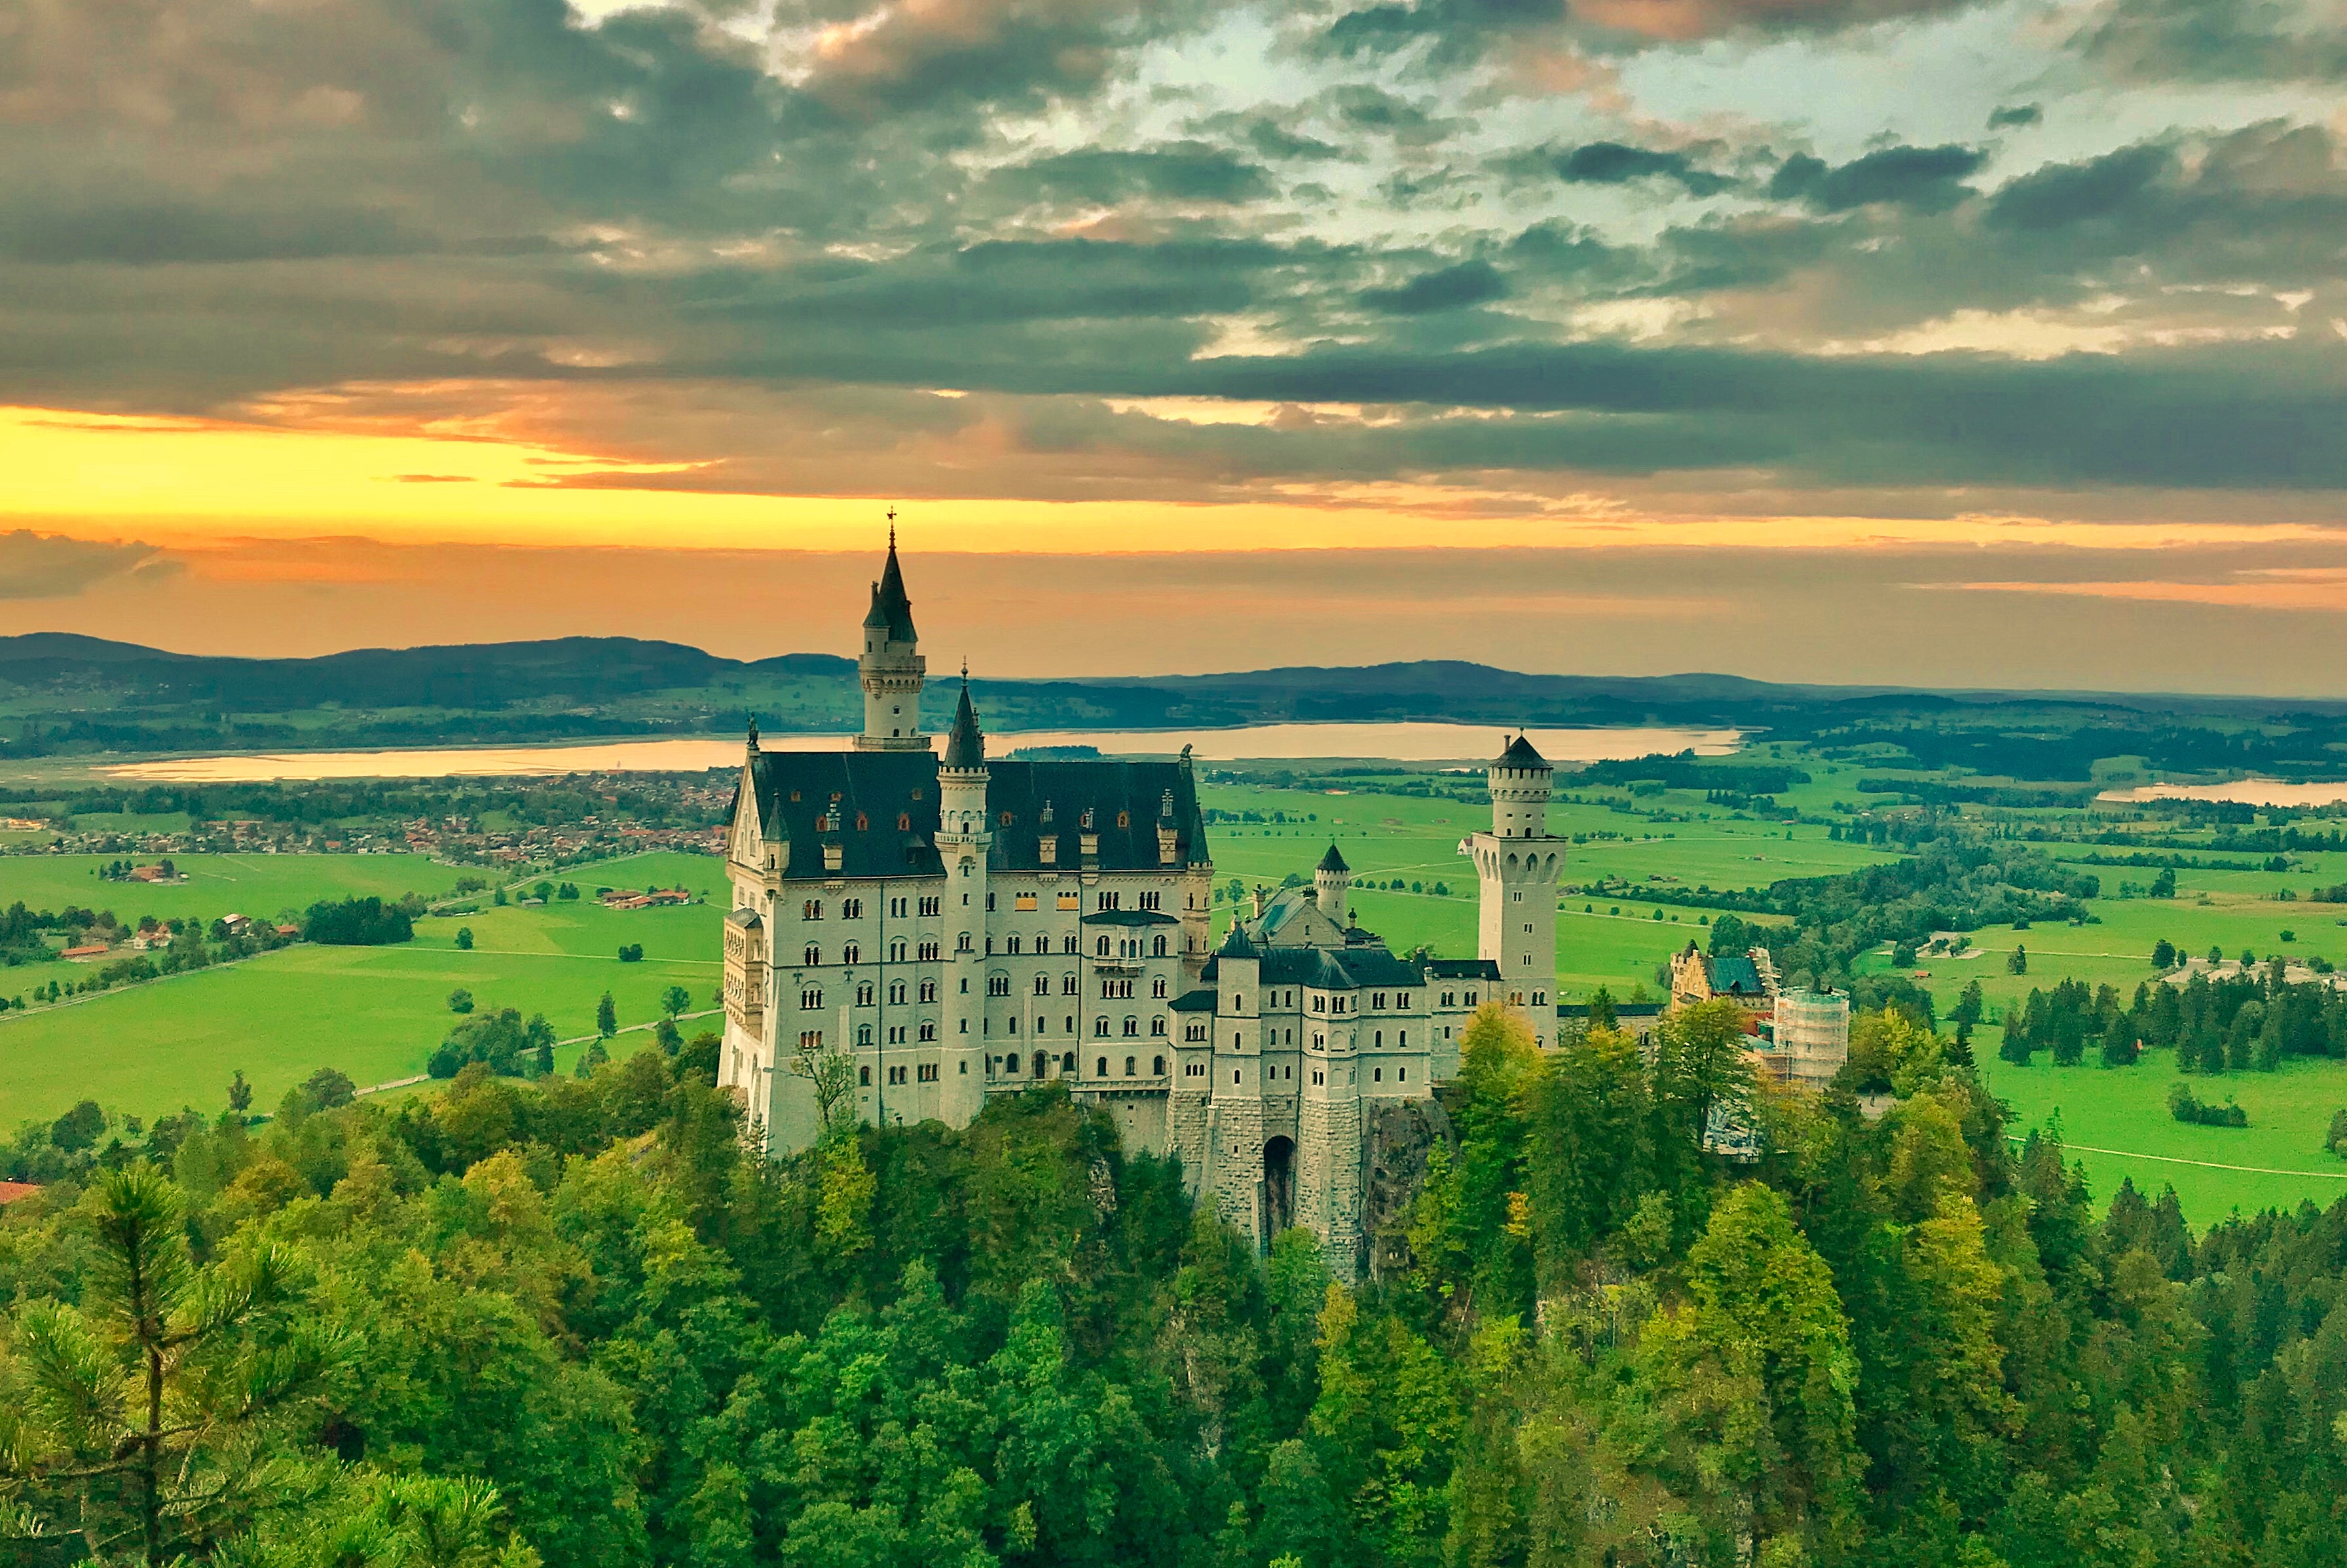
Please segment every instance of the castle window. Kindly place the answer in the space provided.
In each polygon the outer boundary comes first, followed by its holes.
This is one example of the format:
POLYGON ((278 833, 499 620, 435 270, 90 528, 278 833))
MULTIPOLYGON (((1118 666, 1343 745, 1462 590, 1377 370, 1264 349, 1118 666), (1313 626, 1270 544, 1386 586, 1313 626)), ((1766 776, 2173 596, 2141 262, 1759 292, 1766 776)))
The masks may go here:
POLYGON ((1096 896, 1096 909, 1100 911, 1113 911, 1119 908, 1119 894, 1114 891, 1101 891, 1096 896))
POLYGON ((789 792, 789 800, 793 803, 799 803, 802 799, 802 793, 795 789, 789 792))
POLYGON ((1538 1007, 1544 1005, 1547 999, 1543 991, 1535 990, 1532 994, 1532 1005, 1538 1007))
POLYGON ((999 814, 999 825, 1006 827, 1011 826, 1015 820, 1014 814, 1009 811, 1004 811, 999 814))
POLYGON ((965 931, 958 934, 957 951, 962 953, 970 953, 973 949, 971 933, 965 931))
POLYGON ((1323 1012, 1327 1011, 1326 1003, 1327 998, 1316 994, 1311 999, 1311 1009, 1315 1012, 1323 1012))
POLYGON ((917 1078, 918 1081, 933 1082, 938 1080, 938 1065, 934 1063, 924 1063, 917 1066, 917 1078))
POLYGON ((1464 993, 1463 1005, 1470 1008, 1475 1007, 1477 1003, 1477 994, 1471 990, 1464 993))
POLYGON ((1382 1030, 1374 1032, 1373 1043, 1376 1048, 1381 1049, 1383 1044, 1382 1030))
POLYGON ((1103 958, 1111 956, 1111 938, 1103 935, 1096 939, 1096 956, 1103 958))
POLYGON ((1153 1037, 1163 1038, 1167 1033, 1167 1021, 1163 1016, 1152 1019, 1151 1032, 1153 1037))
POLYGON ((1095 1019, 1095 1037, 1100 1038, 1107 1038, 1110 1034, 1110 1020, 1103 1016, 1095 1019))
POLYGON ((889 1067, 887 1074, 887 1081, 892 1085, 902 1085, 907 1081, 907 1070, 903 1065, 889 1067))
POLYGON ((855 829, 859 832, 867 831, 869 826, 868 815, 859 812, 856 815, 855 822, 855 829))
POLYGON ((1384 1009, 1386 1003, 1386 996, 1384 992, 1374 993, 1372 1005, 1375 1009, 1384 1009))
POLYGON ((908 908, 908 900, 901 897, 890 898, 888 913, 891 917, 902 917, 907 915, 908 908))
POLYGON ((809 899, 803 902, 803 919, 810 921, 817 921, 824 918, 824 912, 822 901, 818 899, 809 899))
POLYGON ((1373 1081, 1381 1081, 1382 1074, 1382 1071, 1381 1067, 1375 1067, 1373 1070, 1373 1081))
POLYGON ((1158 911, 1161 907, 1161 893, 1154 890, 1142 892, 1139 896, 1139 907, 1147 911, 1158 911))
POLYGON ((809 944, 804 948, 803 958, 804 964, 808 967, 818 967, 821 962, 819 947, 814 944, 809 944))
POLYGON ((1161 1055, 1153 1057, 1152 1076, 1163 1076, 1164 1072, 1164 1058, 1161 1055))
POLYGON ((903 1005, 907 999, 907 984, 900 979, 888 983, 888 1000, 890 1005, 903 1005))
POLYGON ((994 912, 996 908, 996 895, 990 890, 986 897, 985 909, 989 913, 994 912))
POLYGON ((1096 1077, 1107 1077, 1109 1071, 1109 1059, 1103 1056, 1097 1059, 1096 1063, 1096 1077))
POLYGON ((1073 1052, 1067 1052, 1062 1059, 1062 1071, 1072 1075, 1077 1070, 1077 1058, 1073 1052))
POLYGON ((1021 938, 1015 934, 1010 934, 1006 938, 1006 953, 1010 956, 1018 956, 1021 951, 1021 938))
POLYGON ((1123 1020, 1122 1033, 1125 1037, 1136 1039, 1139 1035, 1139 1021, 1136 1018, 1128 1016, 1123 1020))
POLYGON ((1398 1032, 1398 1047, 1406 1049, 1408 1045, 1408 1034, 1406 1030, 1398 1032))
POLYGON ((1162 934, 1153 938, 1153 957, 1163 958, 1168 956, 1168 944, 1167 938, 1162 934))
POLYGON ((1162 977, 1152 981, 1152 999, 1165 999, 1168 992, 1168 982, 1162 977))
POLYGON ((1124 1076, 1133 1077, 1137 1075, 1136 1058, 1129 1056, 1125 1059, 1124 1076))
POLYGON ((858 1068, 860 1086, 870 1087, 872 1081, 870 1065, 865 1065, 858 1068))
POLYGON ((940 956, 940 944, 936 938, 919 942, 917 950, 918 958, 923 961, 936 961, 940 956))
POLYGON ((842 951, 842 963, 852 965, 860 961, 860 945, 854 943, 848 943, 844 946, 842 951))
POLYGON ((873 1041, 873 1028, 868 1023, 857 1026, 856 1045, 860 1048, 869 1048, 873 1041))
POLYGON ((1456 992, 1447 991, 1441 994, 1440 1005, 1446 1009, 1456 1006, 1456 992))
POLYGON ((843 900, 840 907, 840 917, 845 919, 859 919, 862 916, 862 907, 860 898, 848 898, 843 900))
POLYGON ((935 1002, 938 999, 938 983, 934 979, 919 982, 919 1001, 926 1003, 935 1002))
POLYGON ((988 994, 992 997, 1008 997, 1010 993, 1010 979, 1007 975, 988 977, 988 994))
POLYGON ((1232 1081, 1235 1085, 1240 1083, 1240 1073, 1239 1070, 1235 1068, 1233 1071, 1232 1081))
POLYGON ((1407 1066, 1398 1068, 1398 1081, 1407 1081, 1407 1066))
POLYGON ((910 832, 912 828, 912 820, 909 813, 899 813, 897 820, 897 828, 899 832, 910 832))
POLYGON ((817 989, 803 989, 801 1005, 803 1010, 819 1010, 823 1005, 822 992, 817 989))
POLYGON ((920 1040, 927 1042, 935 1040, 937 1037, 937 1027, 935 1021, 925 1021, 918 1026, 918 1037, 920 1040))
POLYGON ((1042 996, 1051 995, 1050 978, 1047 974, 1038 973, 1034 979, 1034 995, 1042 996))
POLYGON ((905 1026, 890 1026, 887 1031, 887 1044, 901 1045, 907 1043, 907 1030, 905 1026))
POLYGON ((892 939, 889 945, 889 961, 899 962, 905 961, 907 950, 907 944, 901 938, 892 939))
POLYGON ((941 896, 929 896, 919 898, 919 914, 924 917, 936 917, 941 913, 941 896))
POLYGON ((1071 892, 1064 892, 1057 895, 1057 908, 1063 912, 1076 912, 1080 910, 1080 894, 1071 892))
POLYGON ((1079 976, 1073 972, 1064 973, 1061 979, 1061 994, 1068 996, 1075 996, 1080 994, 1080 984, 1079 976))
POLYGON ((1122 829, 1130 827, 1130 812, 1121 810, 1117 816, 1117 826, 1122 829))

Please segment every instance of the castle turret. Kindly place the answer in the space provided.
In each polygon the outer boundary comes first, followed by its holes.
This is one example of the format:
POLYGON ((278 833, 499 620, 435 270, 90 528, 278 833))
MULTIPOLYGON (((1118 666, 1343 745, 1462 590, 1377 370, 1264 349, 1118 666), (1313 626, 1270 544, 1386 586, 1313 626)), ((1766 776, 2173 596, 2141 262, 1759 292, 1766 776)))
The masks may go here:
POLYGON ((1544 818, 1553 778, 1553 768, 1522 734, 1517 734, 1489 766, 1487 777, 1492 805, 1492 828, 1460 843, 1460 851, 1473 858, 1480 880, 1479 956, 1497 964, 1502 977, 1498 999, 1526 1012, 1538 1043, 1545 1047, 1554 1042, 1557 1020, 1554 1007, 1556 887, 1564 862, 1564 841, 1548 835, 1544 818))
POLYGON ((1341 856, 1333 841, 1315 870, 1316 904, 1321 912, 1340 927, 1347 925, 1349 882, 1349 866, 1341 856))
POLYGON ((929 743, 919 728, 919 700, 925 681, 926 662, 917 651, 917 637, 905 589, 893 527, 883 577, 872 585, 872 603, 863 624, 858 670, 865 700, 865 726, 855 741, 856 749, 872 751, 928 751, 929 743))
POLYGON ((940 1112, 949 1125, 961 1126, 975 1119, 983 1102, 987 1021, 985 977, 989 858, 992 839, 987 814, 988 770, 983 736, 970 699, 966 669, 956 715, 938 775, 940 825, 936 840, 947 879, 943 905, 947 968, 945 979, 944 1037, 940 1043, 940 1112))

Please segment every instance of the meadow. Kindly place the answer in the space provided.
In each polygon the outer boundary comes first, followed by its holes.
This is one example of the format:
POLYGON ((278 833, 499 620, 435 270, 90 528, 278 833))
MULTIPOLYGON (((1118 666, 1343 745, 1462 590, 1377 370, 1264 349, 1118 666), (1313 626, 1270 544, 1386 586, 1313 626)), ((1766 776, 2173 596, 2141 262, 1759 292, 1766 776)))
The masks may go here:
MULTIPOLYGON (((713 1006, 723 902, 617 912, 592 901, 593 886, 686 886, 697 893, 723 888, 714 860, 681 854, 651 854, 569 869, 563 876, 589 889, 589 897, 532 907, 511 906, 419 920, 414 942, 382 948, 301 946, 46 1008, 0 1014, 0 1124, 56 1115, 85 1097, 128 1114, 149 1116, 187 1106, 220 1110, 232 1073, 243 1071, 264 1110, 316 1067, 335 1066, 364 1086, 415 1076, 455 1020, 446 1000, 459 987, 472 992, 477 1007, 545 1013, 562 1040, 593 1034, 598 999, 610 990, 622 1026, 652 1021, 666 987, 683 985, 696 1012, 713 1006), (621 944, 642 945, 643 961, 621 963, 616 956, 621 944), (471 951, 456 947, 459 928, 473 931, 471 951)), ((139 890, 139 913, 218 915, 224 891, 247 896, 262 886, 302 902, 334 895, 333 876, 350 892, 435 891, 468 872, 409 856, 188 857, 189 886, 139 890), (265 867, 203 866, 211 858, 266 860, 265 867), (181 895, 185 907, 166 907, 167 895, 181 895)), ((56 882, 81 888, 89 879, 40 859, 0 859, 0 897, 17 897, 17 866, 47 867, 56 882)), ((0 971, 0 989, 29 989, 34 974, 87 972, 59 963, 0 971)), ((575 1042, 558 1050, 558 1068, 568 1069, 586 1047, 575 1042)))
MULTIPOLYGON (((561 1038, 560 1066, 575 1063, 601 993, 611 990, 623 1025, 649 1022, 666 986, 684 985, 698 1009, 713 1005, 724 886, 715 860, 659 853, 567 870, 589 898, 421 919, 414 943, 388 948, 293 948, 59 1007, 0 1015, 0 1123, 55 1115, 87 1095, 132 1115, 220 1105, 231 1073, 245 1071, 263 1109, 316 1066, 333 1065, 367 1085, 413 1077, 448 1030, 447 992, 465 987, 481 1006, 545 1012, 561 1038), (712 901, 681 908, 615 913, 592 902, 594 886, 686 886, 712 901), (641 943, 643 963, 618 962, 620 944, 641 943), (456 949, 457 927, 473 929, 474 950, 456 949)), ((1616 887, 1561 901, 1558 996, 1659 996, 1656 968, 1687 941, 1708 942, 1706 909, 1640 897, 1645 889, 1737 888, 1888 862, 1893 852, 1829 836, 1825 825, 1768 824, 1707 804, 1698 791, 1576 790, 1563 776, 1551 828, 1571 837, 1566 882, 1616 887)), ((2136 1069, 2015 1067, 1994 1061, 1994 1028, 1977 1037, 1984 1072, 2025 1130, 2058 1116, 2068 1139, 2118 1153, 2080 1153, 2099 1202, 2127 1174, 2148 1193, 2173 1183, 2197 1224, 2233 1208, 2318 1200, 2347 1189, 2347 1169, 2320 1146, 2332 1111, 2347 1102, 2347 1063, 2300 1062, 2280 1075, 2231 1074, 2203 1091, 2236 1094, 2252 1116, 2248 1130, 2184 1126, 2166 1113, 2171 1061, 2156 1052, 2136 1069)), ((2128 994, 2153 974, 2147 956, 2162 938, 2193 953, 2321 956, 2347 966, 2347 909, 2311 901, 2317 888, 2347 879, 2347 854, 2294 856, 2288 873, 2184 868, 2174 899, 2116 897, 2121 882, 2148 883, 2148 868, 2091 866, 2105 886, 2089 924, 1981 928, 1975 958, 1926 960, 1917 972, 1944 1009, 1977 978, 1994 1020, 2036 988, 2070 976, 2128 994), (2026 947, 2026 973, 2008 972, 2014 947, 2026 947)), ((1469 955, 1476 946, 1476 888, 1458 841, 1489 820, 1482 803, 1385 794, 1355 784, 1346 790, 1207 784, 1201 797, 1214 811, 1259 818, 1213 824, 1217 935, 1232 918, 1228 891, 1307 878, 1331 841, 1351 864, 1357 917, 1398 949, 1469 955)), ((110 908, 123 920, 241 912, 273 918, 345 894, 446 897, 459 877, 483 873, 415 856, 180 856, 187 882, 162 886, 101 882, 93 856, 0 856, 0 902, 110 908)), ((1818 814, 1854 800, 1855 766, 1793 756, 1815 776, 1782 797, 1818 814)), ((58 963, 0 970, 0 994, 16 995, 86 969, 58 963)), ((2086 847, 2055 842, 2048 853, 2076 860, 2086 847)), ((1879 952, 1861 969, 1888 968, 1879 952)))

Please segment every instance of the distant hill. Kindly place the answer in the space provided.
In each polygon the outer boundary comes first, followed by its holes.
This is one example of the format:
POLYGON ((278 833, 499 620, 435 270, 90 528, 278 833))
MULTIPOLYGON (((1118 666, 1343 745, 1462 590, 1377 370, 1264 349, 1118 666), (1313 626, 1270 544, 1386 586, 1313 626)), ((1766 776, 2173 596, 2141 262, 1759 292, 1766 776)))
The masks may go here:
MULTIPOLYGON (((309 659, 249 659, 181 654, 67 633, 0 636, 0 695, 19 718, 0 721, 0 756, 559 740, 600 736, 726 733, 756 717, 772 731, 852 731, 861 720, 852 660, 817 653, 736 661, 680 643, 619 637, 353 651, 309 659)), ((1259 723, 1450 721, 1489 725, 1670 725, 1758 729, 1786 738, 1832 734, 1839 745, 1895 750, 1988 773, 2027 764, 2034 777, 2081 777, 2096 756, 2160 753, 2175 766, 2338 768, 2347 703, 2166 695, 1796 685, 1702 671, 1647 678, 1533 674, 1452 660, 1347 667, 1296 667, 1185 676, 976 682, 989 730, 1218 727, 1259 723), (2300 733, 2270 744, 2232 738, 2209 720, 2283 724, 2300 733)), ((953 686, 933 682, 928 720, 941 725, 953 686)))

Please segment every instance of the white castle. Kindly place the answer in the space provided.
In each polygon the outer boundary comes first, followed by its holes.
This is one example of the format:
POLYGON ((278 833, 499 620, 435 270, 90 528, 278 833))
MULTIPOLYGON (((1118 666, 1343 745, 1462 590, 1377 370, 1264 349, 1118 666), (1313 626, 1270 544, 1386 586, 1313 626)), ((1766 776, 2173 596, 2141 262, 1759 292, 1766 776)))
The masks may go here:
POLYGON ((989 1097, 1053 1081, 1116 1120, 1127 1147, 1179 1155, 1192 1193, 1217 1194, 1225 1216, 1262 1245, 1287 1225, 1307 1225, 1348 1274, 1363 1255, 1372 1153, 1383 1123, 1416 1113, 1458 1067, 1460 1032, 1480 1004, 1498 1000, 1526 1012, 1542 1046, 1554 1043, 1555 908, 1565 843, 1545 832, 1551 767, 1521 736, 1490 767, 1493 825, 1462 842, 1481 885, 1479 958, 1399 955, 1355 923, 1348 905, 1350 871, 1332 843, 1311 886, 1263 897, 1212 947, 1213 866, 1188 751, 1177 761, 990 761, 966 681, 941 759, 918 726, 925 671, 893 538, 863 629, 864 730, 845 752, 762 751, 753 727, 729 833, 722 1084, 737 1094, 774 1153, 804 1148, 820 1135, 811 1067, 826 1057, 852 1061, 856 1109, 867 1122, 969 1124, 989 1097))

